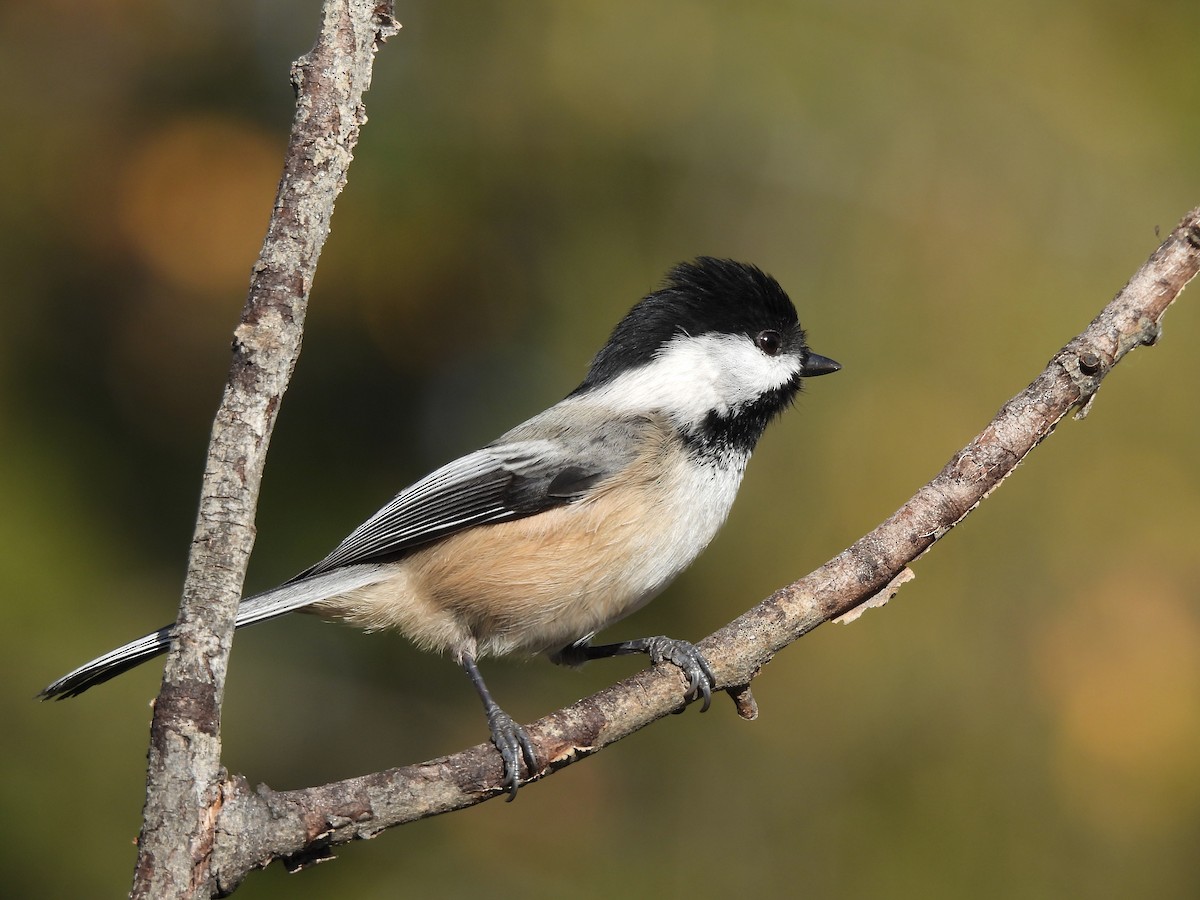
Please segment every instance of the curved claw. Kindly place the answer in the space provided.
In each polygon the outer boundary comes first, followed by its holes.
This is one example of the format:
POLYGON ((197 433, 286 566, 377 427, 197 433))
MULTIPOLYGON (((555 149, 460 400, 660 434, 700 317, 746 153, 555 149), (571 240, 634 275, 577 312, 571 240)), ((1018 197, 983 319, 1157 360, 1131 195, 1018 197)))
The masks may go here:
POLYGON ((716 677, 704 656, 693 644, 684 640, 658 636, 647 640, 646 650, 652 663, 670 662, 682 670, 689 683, 686 698, 691 701, 703 698, 701 712, 707 711, 711 705, 712 691, 716 683, 716 677))
POLYGON ((492 742, 502 757, 504 777, 502 783, 509 795, 508 801, 515 799, 520 783, 520 763, 523 758, 530 777, 537 771, 538 766, 535 751, 527 734, 521 726, 499 707, 495 707, 487 713, 492 742))

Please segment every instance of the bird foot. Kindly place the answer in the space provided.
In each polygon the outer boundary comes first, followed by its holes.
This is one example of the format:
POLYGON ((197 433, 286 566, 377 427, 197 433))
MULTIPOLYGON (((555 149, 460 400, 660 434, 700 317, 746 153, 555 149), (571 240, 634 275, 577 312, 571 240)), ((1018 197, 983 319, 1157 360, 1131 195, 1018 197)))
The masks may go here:
POLYGON ((504 775, 502 783, 509 795, 508 801, 515 799, 520 783, 520 762, 524 759, 530 779, 537 771, 538 765, 536 755, 532 742, 522 727, 497 705, 486 712, 492 741, 502 758, 504 775))
POLYGON ((685 696, 690 701, 703 699, 701 712, 707 711, 711 704, 712 690, 716 682, 716 677, 704 656, 695 646, 686 640, 669 638, 663 635, 645 639, 646 651, 652 663, 657 664, 668 662, 680 668, 688 682, 688 690, 685 696))

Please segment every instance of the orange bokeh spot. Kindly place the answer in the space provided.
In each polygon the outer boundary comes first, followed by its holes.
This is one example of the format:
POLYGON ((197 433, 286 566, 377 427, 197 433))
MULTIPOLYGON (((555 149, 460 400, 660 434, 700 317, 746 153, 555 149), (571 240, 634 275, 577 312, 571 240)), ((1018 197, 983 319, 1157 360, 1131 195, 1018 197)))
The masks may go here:
POLYGON ((253 125, 207 116, 179 120, 146 137, 129 159, 122 173, 117 213, 118 227, 136 255, 163 279, 198 291, 211 292, 245 287, 264 234, 280 172, 283 146, 253 125))

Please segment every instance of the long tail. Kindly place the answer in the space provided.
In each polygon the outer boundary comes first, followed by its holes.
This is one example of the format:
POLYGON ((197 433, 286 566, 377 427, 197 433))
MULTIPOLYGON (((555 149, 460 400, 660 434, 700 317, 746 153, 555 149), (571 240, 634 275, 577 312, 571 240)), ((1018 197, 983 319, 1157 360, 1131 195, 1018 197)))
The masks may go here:
MULTIPOLYGON (((350 566, 292 582, 243 600, 239 606, 235 624, 237 628, 268 620, 328 598, 383 580, 387 575, 386 566, 365 564, 350 566)), ((38 694, 38 698, 59 700, 79 695, 93 686, 104 682, 167 651, 175 629, 172 624, 115 649, 83 665, 52 683, 38 694)))

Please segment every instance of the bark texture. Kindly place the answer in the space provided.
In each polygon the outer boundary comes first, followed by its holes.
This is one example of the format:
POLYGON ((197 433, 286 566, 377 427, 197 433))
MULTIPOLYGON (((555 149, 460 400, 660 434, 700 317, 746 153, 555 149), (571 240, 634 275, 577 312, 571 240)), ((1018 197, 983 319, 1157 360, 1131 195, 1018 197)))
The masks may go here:
POLYGON ((396 31, 390 3, 326 0, 320 35, 312 51, 293 66, 292 80, 297 92, 297 107, 283 172, 263 249, 253 271, 248 298, 234 336, 229 377, 213 428, 176 634, 155 705, 148 758, 147 794, 131 897, 209 897, 218 890, 210 863, 227 782, 220 763, 220 712, 234 617, 254 536, 254 516, 268 444, 280 402, 299 354, 308 295, 338 193, 343 187, 364 114, 361 95, 368 89, 376 44, 396 31))

